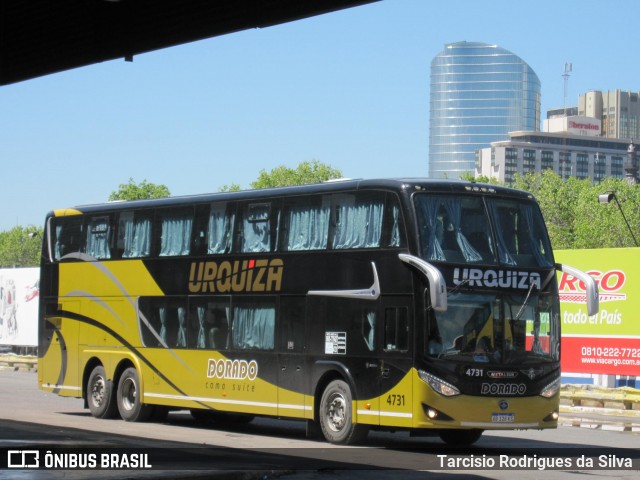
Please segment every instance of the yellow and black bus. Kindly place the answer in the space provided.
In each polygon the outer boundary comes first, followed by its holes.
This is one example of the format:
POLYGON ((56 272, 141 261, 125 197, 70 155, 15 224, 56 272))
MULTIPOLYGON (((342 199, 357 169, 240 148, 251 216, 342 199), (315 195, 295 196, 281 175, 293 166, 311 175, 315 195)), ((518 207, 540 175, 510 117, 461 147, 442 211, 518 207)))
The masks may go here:
POLYGON ((142 421, 163 416, 170 410, 188 409, 196 419, 243 422, 257 415, 306 420, 309 433, 321 433, 330 442, 342 444, 360 441, 369 429, 407 429, 416 434, 438 434, 448 443, 471 444, 487 429, 553 428, 557 425, 560 379, 560 319, 556 269, 562 268, 588 284, 591 311, 598 308, 595 282, 577 270, 555 264, 543 218, 534 197, 526 192, 470 182, 405 179, 401 180, 348 180, 305 186, 113 203, 55 210, 46 217, 40 282, 39 349, 39 386, 43 390, 65 396, 82 397, 94 417, 142 421))

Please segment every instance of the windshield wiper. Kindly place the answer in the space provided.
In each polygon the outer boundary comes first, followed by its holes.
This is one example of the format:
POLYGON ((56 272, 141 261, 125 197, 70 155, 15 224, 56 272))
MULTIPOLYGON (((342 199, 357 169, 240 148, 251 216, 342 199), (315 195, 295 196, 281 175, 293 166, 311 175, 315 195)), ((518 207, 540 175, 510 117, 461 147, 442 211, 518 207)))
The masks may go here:
POLYGON ((533 288, 535 285, 534 281, 533 283, 532 281, 524 301, 521 306, 515 317, 514 321, 516 321, 517 322, 520 318, 524 310, 527 305, 532 292, 533 288))
POLYGON ((466 278, 459 283, 452 289, 447 294, 447 298, 455 293, 465 285, 469 283, 470 283, 470 279, 466 278))

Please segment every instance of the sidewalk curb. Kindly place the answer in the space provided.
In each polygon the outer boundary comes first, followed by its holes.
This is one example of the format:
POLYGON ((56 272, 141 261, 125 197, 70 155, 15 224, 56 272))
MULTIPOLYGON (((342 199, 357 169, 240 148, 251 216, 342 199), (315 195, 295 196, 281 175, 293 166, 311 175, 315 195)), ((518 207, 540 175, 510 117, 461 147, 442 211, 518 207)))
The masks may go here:
POLYGON ((640 418, 640 389, 628 387, 608 388, 596 387, 592 385, 578 385, 566 384, 561 387, 560 397, 561 410, 564 408, 577 409, 575 411, 587 411, 587 409, 591 409, 590 413, 597 413, 628 416, 640 418))
POLYGON ((32 355, 19 355, 11 353, 6 354, 0 354, 0 370, 27 371, 37 371, 38 363, 37 357, 32 355))

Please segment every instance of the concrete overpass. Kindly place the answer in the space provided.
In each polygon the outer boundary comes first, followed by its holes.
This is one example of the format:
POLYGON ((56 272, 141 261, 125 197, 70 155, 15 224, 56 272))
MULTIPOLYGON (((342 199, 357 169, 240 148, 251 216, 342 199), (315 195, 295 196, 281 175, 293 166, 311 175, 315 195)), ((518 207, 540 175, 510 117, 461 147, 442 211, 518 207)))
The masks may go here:
POLYGON ((252 28, 262 28, 372 2, 377 0, 0 0, 0 85, 5 85, 87 65, 120 58, 131 61, 136 55, 160 49, 252 28))

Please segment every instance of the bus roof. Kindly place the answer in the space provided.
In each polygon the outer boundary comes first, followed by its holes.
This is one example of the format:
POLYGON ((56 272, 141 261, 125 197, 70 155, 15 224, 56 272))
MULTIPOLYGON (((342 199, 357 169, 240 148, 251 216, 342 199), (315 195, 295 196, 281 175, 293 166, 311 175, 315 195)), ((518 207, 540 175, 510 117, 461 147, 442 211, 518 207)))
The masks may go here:
MULTIPOLYGON (((285 196, 301 196, 305 195, 363 190, 383 190, 401 192, 424 191, 444 193, 464 193, 475 192, 479 194, 484 193, 527 199, 534 199, 533 195, 527 192, 507 187, 470 181, 458 180, 444 180, 421 178, 397 178, 393 179, 341 179, 314 184, 247 190, 167 197, 154 199, 123 201, 114 201, 96 204, 79 205, 66 210, 74 210, 80 213, 93 213, 105 211, 166 207, 229 201, 258 201, 262 199, 285 196)), ((46 216, 54 216, 53 211, 46 216)), ((60 212, 66 209, 62 209, 55 212, 60 212)))

